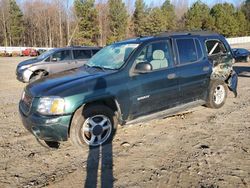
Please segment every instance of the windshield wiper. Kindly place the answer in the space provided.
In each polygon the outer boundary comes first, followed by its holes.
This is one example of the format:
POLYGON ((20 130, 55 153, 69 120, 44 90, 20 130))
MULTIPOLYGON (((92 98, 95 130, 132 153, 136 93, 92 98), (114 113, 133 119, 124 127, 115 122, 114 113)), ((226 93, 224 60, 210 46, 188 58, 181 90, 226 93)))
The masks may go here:
POLYGON ((102 71, 109 70, 116 70, 118 69, 114 69, 106 67, 95 65, 91 66, 87 64, 84 64, 84 66, 88 68, 92 68, 101 69, 102 71))
POLYGON ((101 66, 97 66, 97 65, 92 66, 86 65, 91 68, 102 69, 100 70, 105 71, 105 68, 101 66))

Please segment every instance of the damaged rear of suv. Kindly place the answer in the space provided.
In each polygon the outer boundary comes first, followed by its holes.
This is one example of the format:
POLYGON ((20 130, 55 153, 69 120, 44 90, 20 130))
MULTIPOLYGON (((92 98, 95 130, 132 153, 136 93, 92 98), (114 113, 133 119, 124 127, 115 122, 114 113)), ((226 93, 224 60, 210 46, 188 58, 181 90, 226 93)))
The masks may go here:
POLYGON ((234 70, 233 69, 233 64, 235 63, 235 59, 233 58, 233 54, 230 48, 226 46, 227 42, 225 41, 224 37, 218 37, 217 40, 215 36, 211 38, 209 40, 209 38, 205 41, 208 57, 213 66, 213 70, 211 76, 211 80, 219 80, 223 81, 228 84, 230 90, 234 92, 235 98, 237 95, 237 83, 238 81, 237 76, 234 70))
POLYGON ((82 147, 86 145, 93 146, 98 146, 111 141, 118 125, 131 124, 169 115, 199 105, 205 105, 212 108, 219 108, 223 106, 227 97, 228 87, 237 97, 237 75, 233 69, 234 57, 231 49, 224 37, 216 33, 204 32, 164 33, 156 36, 131 39, 115 43, 102 49, 94 56, 83 67, 44 78, 29 84, 25 89, 19 104, 19 110, 24 126, 38 139, 44 140, 49 145, 70 139, 74 144, 82 147))

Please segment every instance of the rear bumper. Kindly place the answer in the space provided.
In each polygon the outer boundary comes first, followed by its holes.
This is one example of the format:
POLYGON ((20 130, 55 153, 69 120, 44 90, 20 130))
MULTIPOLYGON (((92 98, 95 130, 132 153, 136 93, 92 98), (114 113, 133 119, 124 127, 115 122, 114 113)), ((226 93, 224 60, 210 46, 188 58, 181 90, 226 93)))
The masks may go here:
POLYGON ((66 141, 68 138, 68 131, 71 119, 71 115, 57 116, 42 116, 34 113, 27 116, 21 111, 20 106, 19 109, 19 113, 24 127, 36 137, 42 140, 51 141, 66 141))
POLYGON ((237 93, 238 95, 237 90, 238 80, 238 76, 236 72, 234 70, 228 80, 228 86, 230 90, 234 93, 235 97, 237 97, 237 93))

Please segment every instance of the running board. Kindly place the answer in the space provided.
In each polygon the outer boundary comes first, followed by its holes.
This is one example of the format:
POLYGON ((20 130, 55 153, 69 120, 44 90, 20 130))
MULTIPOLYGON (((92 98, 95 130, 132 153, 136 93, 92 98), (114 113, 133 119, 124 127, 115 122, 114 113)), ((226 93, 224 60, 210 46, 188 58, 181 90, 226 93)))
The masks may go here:
POLYGON ((165 110, 148 115, 142 116, 130 121, 126 122, 125 125, 134 124, 143 122, 158 118, 168 117, 173 115, 181 111, 182 111, 199 106, 204 105, 206 102, 203 100, 199 100, 191 102, 181 105, 165 110))

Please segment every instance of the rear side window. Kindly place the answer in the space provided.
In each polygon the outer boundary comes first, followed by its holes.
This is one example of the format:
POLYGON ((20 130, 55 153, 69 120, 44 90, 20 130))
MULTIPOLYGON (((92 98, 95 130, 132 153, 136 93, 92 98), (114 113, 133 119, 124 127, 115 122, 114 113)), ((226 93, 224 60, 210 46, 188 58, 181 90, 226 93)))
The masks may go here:
POLYGON ((87 59, 91 58, 91 50, 73 50, 74 59, 87 59))
POLYGON ((69 50, 65 50, 57 52, 52 55, 52 59, 57 59, 57 61, 70 60, 72 59, 71 55, 71 51, 69 50))
POLYGON ((200 59, 204 56, 203 55, 200 42, 196 39, 195 40, 196 47, 198 58, 199 59, 200 59))
POLYGON ((226 53, 227 51, 224 45, 221 41, 217 40, 208 40, 207 42, 206 40, 206 45, 208 56, 214 55, 222 53, 226 53))
POLYGON ((180 64, 182 64, 194 62, 198 60, 198 56, 195 43, 193 39, 178 39, 176 40, 179 56, 180 64))

